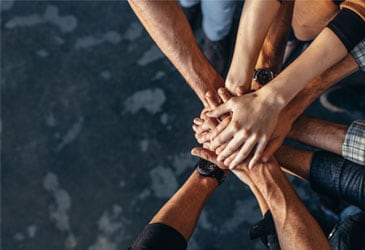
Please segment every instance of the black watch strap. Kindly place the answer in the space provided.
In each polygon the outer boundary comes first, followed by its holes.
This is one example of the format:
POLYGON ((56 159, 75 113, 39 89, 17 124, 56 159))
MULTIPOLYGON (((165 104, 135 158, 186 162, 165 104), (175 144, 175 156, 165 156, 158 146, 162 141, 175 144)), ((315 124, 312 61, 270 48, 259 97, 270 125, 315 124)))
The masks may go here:
POLYGON ((225 177, 225 172, 220 168, 214 164, 206 160, 202 159, 200 159, 197 163, 195 167, 198 172, 201 176, 215 178, 218 182, 219 185, 224 181, 225 177))

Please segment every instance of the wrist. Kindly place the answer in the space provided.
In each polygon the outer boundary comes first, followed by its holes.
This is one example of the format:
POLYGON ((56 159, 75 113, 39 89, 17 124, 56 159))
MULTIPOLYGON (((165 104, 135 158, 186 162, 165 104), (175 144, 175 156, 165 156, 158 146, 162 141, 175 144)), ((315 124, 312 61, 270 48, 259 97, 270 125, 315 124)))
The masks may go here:
POLYGON ((270 88, 270 84, 268 85, 263 87, 256 92, 260 95, 261 95, 262 101, 263 99, 265 103, 274 109, 277 110, 282 111, 280 110, 284 109, 287 104, 286 100, 285 99, 281 93, 272 88, 270 88))

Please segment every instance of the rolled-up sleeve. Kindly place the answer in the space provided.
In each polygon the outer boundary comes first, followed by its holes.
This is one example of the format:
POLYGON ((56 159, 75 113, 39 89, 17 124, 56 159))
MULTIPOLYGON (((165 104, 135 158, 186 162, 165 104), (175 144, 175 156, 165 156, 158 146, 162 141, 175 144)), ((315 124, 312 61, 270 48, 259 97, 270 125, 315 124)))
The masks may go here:
POLYGON ((365 121, 363 120, 357 120, 352 123, 348 129, 345 138, 345 140, 342 147, 342 153, 344 158, 361 165, 365 165, 365 121))

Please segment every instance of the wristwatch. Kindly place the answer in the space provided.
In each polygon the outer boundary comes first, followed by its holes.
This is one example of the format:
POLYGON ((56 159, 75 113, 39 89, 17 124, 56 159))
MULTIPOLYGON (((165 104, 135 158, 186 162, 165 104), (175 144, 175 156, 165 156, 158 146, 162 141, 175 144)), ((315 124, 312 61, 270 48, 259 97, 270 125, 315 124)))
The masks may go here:
POLYGON ((253 75, 253 80, 257 81, 259 84, 264 85, 271 81, 276 75, 273 73, 271 69, 267 68, 263 68, 259 69, 255 69, 253 75))
POLYGON ((215 178, 218 182, 219 185, 224 181, 225 177, 225 172, 214 164, 210 162, 203 159, 200 159, 197 163, 195 167, 198 172, 200 175, 201 176, 215 178))

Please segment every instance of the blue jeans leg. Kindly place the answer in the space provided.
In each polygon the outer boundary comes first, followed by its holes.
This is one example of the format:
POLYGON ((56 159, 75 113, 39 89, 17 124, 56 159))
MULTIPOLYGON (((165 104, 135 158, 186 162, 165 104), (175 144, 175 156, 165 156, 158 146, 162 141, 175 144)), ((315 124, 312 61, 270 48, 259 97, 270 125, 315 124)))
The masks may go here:
POLYGON ((199 0, 179 0, 180 5, 185 8, 189 8, 199 3, 201 1, 199 0))
POLYGON ((218 41, 224 38, 230 31, 234 15, 234 12, 237 4, 235 0, 202 0, 201 5, 202 5, 203 25, 203 30, 208 39, 212 41, 218 41))

